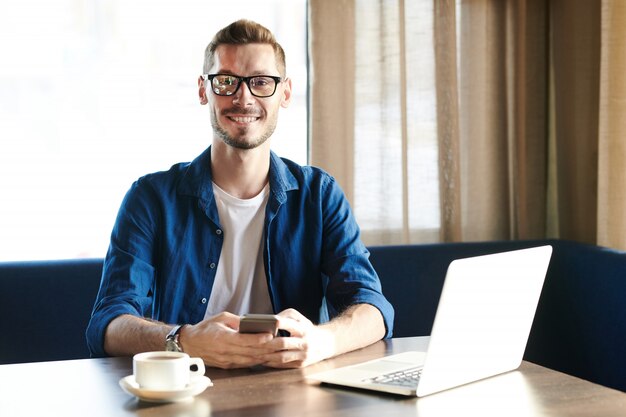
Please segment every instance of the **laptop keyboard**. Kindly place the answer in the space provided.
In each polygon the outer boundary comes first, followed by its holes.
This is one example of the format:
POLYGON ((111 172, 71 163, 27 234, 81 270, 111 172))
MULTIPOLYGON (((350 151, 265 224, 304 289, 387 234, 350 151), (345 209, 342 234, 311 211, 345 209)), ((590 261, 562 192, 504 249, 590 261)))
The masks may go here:
POLYGON ((423 367, 418 367, 412 368, 381 375, 363 380, 366 383, 371 383, 389 385, 408 387, 413 387, 417 386, 423 367))

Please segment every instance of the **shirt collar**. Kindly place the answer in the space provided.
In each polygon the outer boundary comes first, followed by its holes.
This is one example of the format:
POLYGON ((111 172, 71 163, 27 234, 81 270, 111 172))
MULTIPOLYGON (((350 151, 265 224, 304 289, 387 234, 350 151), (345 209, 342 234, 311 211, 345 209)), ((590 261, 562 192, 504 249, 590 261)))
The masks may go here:
MULTIPOLYGON (((211 164, 210 166, 211 154, 211 147, 209 146, 206 150, 190 163, 184 173, 178 188, 178 192, 183 195, 191 195, 207 202, 213 201, 212 181, 211 164)), ((296 179, 285 162, 279 157, 274 152, 270 151, 270 169, 269 176, 271 197, 275 198, 278 203, 283 203, 286 199, 286 192, 291 190, 298 189, 298 184, 296 179)))

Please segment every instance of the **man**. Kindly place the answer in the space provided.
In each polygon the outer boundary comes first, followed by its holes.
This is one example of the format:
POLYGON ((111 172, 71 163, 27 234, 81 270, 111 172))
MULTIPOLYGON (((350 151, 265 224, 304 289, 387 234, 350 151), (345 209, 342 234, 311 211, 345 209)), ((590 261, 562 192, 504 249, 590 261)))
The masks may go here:
POLYGON ((207 365, 228 368, 262 365, 273 367, 302 367, 391 336, 394 310, 382 294, 378 277, 367 259, 369 254, 359 238, 359 230, 343 193, 332 177, 317 168, 303 167, 277 157, 269 148, 280 108, 289 106, 292 82, 286 75, 284 52, 270 31, 255 22, 240 20, 219 31, 205 51, 204 73, 198 80, 200 104, 208 106, 213 130, 212 146, 192 162, 174 165, 169 171, 147 175, 133 184, 121 205, 105 261, 101 286, 87 331, 88 344, 93 356, 128 355, 143 351, 173 349, 203 358, 207 365), (280 328, 289 332, 289 337, 275 337, 270 333, 254 334, 238 333, 241 313, 277 313, 280 328))

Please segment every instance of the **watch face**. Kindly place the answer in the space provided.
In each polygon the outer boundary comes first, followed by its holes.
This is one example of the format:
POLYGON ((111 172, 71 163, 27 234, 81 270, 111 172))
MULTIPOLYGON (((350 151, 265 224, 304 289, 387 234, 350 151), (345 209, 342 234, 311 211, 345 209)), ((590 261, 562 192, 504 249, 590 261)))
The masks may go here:
POLYGON ((168 351, 178 352, 182 352, 182 348, 178 342, 178 335, 180 331, 184 325, 175 326, 167 335, 165 341, 165 350, 168 351))
POLYGON ((168 351, 178 352, 182 352, 182 350, 176 341, 172 339, 167 339, 165 345, 165 350, 168 351))

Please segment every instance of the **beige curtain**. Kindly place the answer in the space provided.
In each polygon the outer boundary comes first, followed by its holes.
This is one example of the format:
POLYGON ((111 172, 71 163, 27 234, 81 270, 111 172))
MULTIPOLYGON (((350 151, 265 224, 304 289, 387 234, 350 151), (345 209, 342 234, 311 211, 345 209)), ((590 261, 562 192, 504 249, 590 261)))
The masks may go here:
POLYGON ((619 0, 590 1, 586 0, 439 0, 427 1, 377 0, 310 0, 311 80, 311 163, 332 172, 347 193, 368 244, 395 244, 421 242, 543 238, 558 237, 626 249, 626 197, 625 141, 619 138, 625 127, 626 86, 625 3, 619 0))
POLYGON ((597 236, 598 243, 605 246, 626 249, 626 3, 622 0, 606 0, 602 2, 601 17, 601 39, 599 124, 599 136, 597 236))
POLYGON ((460 85, 461 179, 461 190, 463 206, 463 240, 524 239, 544 237, 546 232, 547 154, 547 55, 546 4, 544 0, 498 1, 461 1, 460 16, 460 52, 459 73, 460 85))
POLYGON ((550 21, 552 36, 551 48, 554 97, 553 116, 555 148, 556 195, 555 200, 557 233, 559 237, 622 249, 626 249, 626 137, 626 2, 619 0, 590 1, 586 0, 552 0, 550 10, 550 21))
POLYGON ((552 45, 554 101, 554 117, 556 148, 557 195, 559 236, 564 238, 589 242, 594 242, 596 238, 598 163, 598 114, 600 67, 600 2, 584 0, 559 0, 551 2, 552 45))

